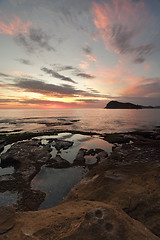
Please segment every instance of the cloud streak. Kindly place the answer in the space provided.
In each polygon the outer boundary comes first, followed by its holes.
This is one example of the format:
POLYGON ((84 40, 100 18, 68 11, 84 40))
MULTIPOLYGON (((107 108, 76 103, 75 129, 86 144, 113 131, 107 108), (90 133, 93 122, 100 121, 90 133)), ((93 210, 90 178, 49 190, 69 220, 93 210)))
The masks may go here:
POLYGON ((19 33, 24 34, 28 33, 28 31, 29 27, 33 24, 32 23, 31 21, 26 22, 28 23, 23 23, 23 22, 18 16, 14 16, 12 20, 8 19, 6 19, 6 24, 0 17, 0 34, 14 35, 21 34, 19 33))
POLYGON ((15 60, 25 65, 33 65, 29 60, 21 58, 15 60))
POLYGON ((96 78, 92 75, 84 73, 77 73, 76 76, 88 79, 93 79, 96 78))
POLYGON ((90 91, 83 90, 77 89, 73 86, 66 84, 58 85, 46 83, 44 81, 27 78, 17 78, 14 82, 13 84, 9 84, 8 86, 13 88, 22 89, 27 92, 28 92, 38 93, 46 96, 54 97, 58 97, 60 98, 68 96, 69 97, 77 97, 81 96, 86 97, 105 98, 107 97, 107 95, 103 95, 98 92, 90 91))
POLYGON ((41 70, 53 76, 54 77, 55 77, 62 80, 67 81, 74 83, 78 83, 76 82, 72 79, 68 77, 66 77, 63 75, 58 73, 57 71, 71 71, 73 75, 79 77, 88 79, 92 79, 96 77, 92 75, 84 72, 80 71, 81 70, 77 68, 72 66, 67 65, 65 66, 55 64, 51 65, 55 68, 55 70, 49 69, 45 67, 41 68, 41 70))
POLYGON ((54 71, 54 70, 46 68, 47 67, 43 67, 42 69, 41 67, 41 70, 50 75, 58 79, 65 81, 70 82, 75 84, 76 82, 70 78, 69 77, 65 77, 64 75, 59 74, 59 73, 54 71))
POLYGON ((147 11, 145 6, 142 1, 133 2, 132 0, 114 0, 111 2, 106 2, 101 4, 94 2, 92 10, 94 18, 94 23, 100 34, 104 42, 107 49, 110 50, 111 45, 114 50, 114 52, 120 55, 130 55, 135 63, 141 63, 145 61, 146 57, 150 55, 154 51, 155 47, 153 43, 145 42, 140 41, 140 39, 144 33, 146 28, 148 28, 147 21, 147 11))

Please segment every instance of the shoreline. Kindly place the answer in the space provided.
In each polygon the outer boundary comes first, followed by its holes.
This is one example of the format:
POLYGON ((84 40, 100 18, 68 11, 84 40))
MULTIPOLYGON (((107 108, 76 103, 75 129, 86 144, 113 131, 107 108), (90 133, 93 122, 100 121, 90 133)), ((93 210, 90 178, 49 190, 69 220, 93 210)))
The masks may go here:
MULTIPOLYGON (((160 219, 159 208, 160 196, 159 192, 160 180, 159 168, 160 160, 160 135, 158 127, 157 131, 141 131, 126 133, 102 134, 96 134, 101 138, 114 144, 113 151, 110 156, 101 158, 99 162, 93 166, 87 175, 71 190, 62 203, 55 207, 44 210, 24 212, 18 211, 12 207, 0 207, 0 211, 9 219, 5 223, 0 221, 0 229, 6 229, 0 232, 2 239, 17 239, 43 239, 93 239, 93 229, 101 229, 98 236, 100 240, 107 236, 111 239, 136 240, 146 239, 146 235, 150 239, 160 239, 160 219), (118 232, 121 227, 127 235, 121 236, 118 232), (107 221, 106 212, 109 212, 110 217, 107 221), (20 225, 23 225, 22 230, 20 230, 20 225), (135 225, 135 230, 130 227, 135 225), (44 216, 47 218, 43 221, 44 216), (121 218, 121 223, 118 222, 121 218), (80 237, 85 235, 85 238, 80 237)), ((14 140, 18 141, 33 137, 34 133, 14 136, 6 137, 6 142, 10 143, 14 140)), ((81 134, 88 135, 87 132, 66 131, 75 134, 81 134)), ((46 196, 43 195, 37 197, 41 200, 46 196)), ((33 198, 40 192, 34 192, 33 198)), ((89 135, 97 135, 94 133, 89 133, 89 135)), ((32 192, 26 192, 29 196, 32 192)), ((46 135, 44 133, 35 133, 46 135)), ((42 150, 47 152, 47 149, 42 150)))

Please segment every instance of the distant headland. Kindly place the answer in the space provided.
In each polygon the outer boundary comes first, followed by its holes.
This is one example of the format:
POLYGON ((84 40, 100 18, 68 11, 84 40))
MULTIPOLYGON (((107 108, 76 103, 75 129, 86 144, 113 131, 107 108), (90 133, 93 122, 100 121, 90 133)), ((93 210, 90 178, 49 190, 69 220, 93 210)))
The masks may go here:
POLYGON ((107 109, 147 109, 156 108, 160 108, 160 106, 155 107, 151 106, 135 105, 137 104, 129 103, 130 102, 126 103, 115 101, 111 101, 104 107, 107 109))

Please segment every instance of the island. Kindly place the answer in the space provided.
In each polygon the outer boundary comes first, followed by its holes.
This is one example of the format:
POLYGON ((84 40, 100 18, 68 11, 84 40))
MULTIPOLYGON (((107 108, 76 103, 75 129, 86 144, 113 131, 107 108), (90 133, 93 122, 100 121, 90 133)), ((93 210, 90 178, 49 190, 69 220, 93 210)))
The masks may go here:
POLYGON ((115 101, 111 101, 104 107, 107 109, 143 109, 150 108, 148 109, 153 108, 157 108, 159 107, 148 106, 138 105, 131 103, 128 102, 126 103, 115 101))

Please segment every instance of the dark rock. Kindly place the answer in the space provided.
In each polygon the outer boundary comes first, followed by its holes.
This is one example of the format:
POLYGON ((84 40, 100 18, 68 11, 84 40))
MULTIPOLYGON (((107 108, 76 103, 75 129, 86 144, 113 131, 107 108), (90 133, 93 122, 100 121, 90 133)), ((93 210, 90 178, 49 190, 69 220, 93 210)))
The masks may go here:
POLYGON ((98 153, 96 157, 98 160, 102 160, 100 159, 107 158, 108 157, 108 153, 106 151, 102 151, 98 153))
MULTIPOLYGON (((11 207, 9 207, 1 206, 0 209, 0 235, 6 233, 12 229, 15 225, 16 222, 15 217, 15 209, 11 207)), ((1 236, 0 238, 1 240, 1 236)))
POLYGON ((97 154, 100 152, 105 151, 103 149, 97 148, 95 150, 96 155, 97 154))
POLYGON ((0 142, 0 151, 1 153, 4 149, 5 144, 5 140, 1 139, 0 142))
POLYGON ((94 149, 91 149, 87 151, 86 150, 85 155, 90 155, 94 156, 95 154, 95 153, 94 149))
POLYGON ((49 163, 48 163, 47 167, 60 168, 67 168, 71 166, 71 165, 68 161, 64 159, 59 155, 57 154, 55 158, 50 159, 49 163))
POLYGON ((61 149, 65 150, 72 146, 73 144, 73 142, 69 141, 60 140, 56 139, 55 142, 55 148, 59 151, 61 149))
POLYGON ((110 143, 117 143, 119 144, 128 143, 131 141, 129 140, 133 140, 129 137, 126 137, 126 135, 117 133, 112 133, 114 134, 103 134, 103 138, 104 140, 109 142, 110 143))
POLYGON ((84 165, 85 163, 85 158, 84 157, 87 150, 87 149, 82 148, 80 149, 79 150, 79 151, 74 161, 73 162, 74 165, 84 165))
POLYGON ((20 162, 12 157, 9 156, 5 158, 5 161, 3 157, 2 156, 1 164, 0 164, 2 168, 4 168, 8 167, 13 166, 17 167, 20 163, 20 162))
POLYGON ((79 120, 71 120, 71 122, 77 122, 81 120, 79 120))
POLYGON ((17 183, 16 179, 13 175, 7 174, 6 175, 0 176, 0 192, 11 191, 17 189, 17 183))
POLYGON ((30 140, 28 141, 18 142, 11 146, 11 148, 5 153, 1 155, 1 166, 5 167, 8 166, 14 166, 16 171, 16 175, 21 175, 21 178, 26 181, 30 181, 36 174, 40 169, 39 165, 40 166, 44 164, 49 160, 51 155, 50 155, 49 151, 50 149, 49 145, 44 145, 46 146, 39 145, 40 141, 30 140))
POLYGON ((27 189, 25 189, 22 193, 20 198, 17 202, 18 206, 17 207, 18 210, 25 211, 34 211, 38 210, 39 207, 41 203, 45 200, 46 195, 47 194, 39 190, 27 189))

